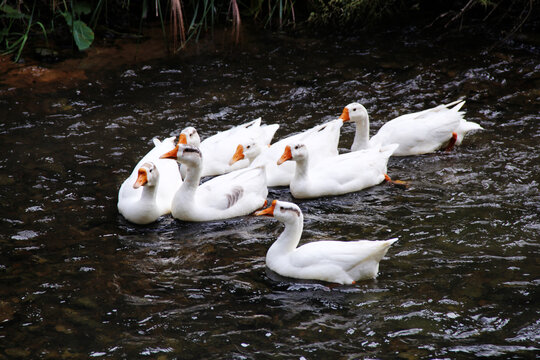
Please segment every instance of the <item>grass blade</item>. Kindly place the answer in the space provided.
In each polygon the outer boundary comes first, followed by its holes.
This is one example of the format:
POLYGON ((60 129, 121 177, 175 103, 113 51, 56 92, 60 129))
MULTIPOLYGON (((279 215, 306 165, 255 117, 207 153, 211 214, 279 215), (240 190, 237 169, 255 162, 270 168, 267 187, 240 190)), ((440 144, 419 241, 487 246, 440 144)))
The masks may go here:
POLYGON ((180 34, 180 48, 184 47, 186 40, 186 35, 185 31, 184 18, 182 10, 182 4, 181 0, 171 0, 171 23, 173 35, 173 47, 175 52, 178 48, 178 44, 177 39, 180 34))

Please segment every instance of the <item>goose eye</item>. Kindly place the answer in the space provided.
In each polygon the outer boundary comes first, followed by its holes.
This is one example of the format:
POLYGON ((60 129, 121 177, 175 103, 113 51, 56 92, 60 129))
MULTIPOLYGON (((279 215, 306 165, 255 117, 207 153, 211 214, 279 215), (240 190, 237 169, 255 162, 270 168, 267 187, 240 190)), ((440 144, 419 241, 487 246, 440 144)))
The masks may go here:
POLYGON ((354 108, 353 111, 356 111, 358 109, 354 108))
POLYGON ((298 149, 300 147, 297 145, 296 144, 295 149, 298 149))
POLYGON ((245 148, 250 149, 251 147, 251 145, 249 145, 245 148))

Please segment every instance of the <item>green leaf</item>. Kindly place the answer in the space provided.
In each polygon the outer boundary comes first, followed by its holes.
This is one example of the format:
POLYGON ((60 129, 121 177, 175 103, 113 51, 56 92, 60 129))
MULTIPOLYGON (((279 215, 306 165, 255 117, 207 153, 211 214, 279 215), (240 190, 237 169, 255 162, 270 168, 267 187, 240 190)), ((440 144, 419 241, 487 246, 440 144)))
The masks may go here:
POLYGON ((88 49, 91 45, 94 39, 94 34, 91 28, 86 25, 83 21, 77 20, 73 22, 72 32, 75 42, 77 46, 80 51, 88 49))
POLYGON ((0 11, 4 12, 6 14, 4 15, 0 15, 0 17, 14 19, 29 18, 29 16, 20 12, 16 9, 6 4, 0 6, 0 11))
POLYGON ((48 42, 47 30, 46 30, 44 25, 39 21, 38 20, 35 24, 39 26, 42 30, 43 34, 44 35, 47 46, 48 46, 49 43, 48 42))
POLYGON ((65 19, 67 24, 71 29, 72 27, 72 17, 70 13, 68 12, 61 12, 62 15, 65 19))
POLYGON ((78 15, 84 14, 87 15, 91 13, 92 12, 92 8, 89 3, 83 2, 77 2, 72 5, 73 7, 73 12, 78 15))

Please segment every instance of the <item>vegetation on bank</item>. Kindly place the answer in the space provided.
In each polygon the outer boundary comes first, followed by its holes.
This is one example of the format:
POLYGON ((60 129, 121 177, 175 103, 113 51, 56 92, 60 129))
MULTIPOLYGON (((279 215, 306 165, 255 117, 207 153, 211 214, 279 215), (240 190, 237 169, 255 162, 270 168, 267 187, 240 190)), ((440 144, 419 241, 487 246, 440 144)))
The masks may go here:
POLYGON ((308 32, 326 31, 349 33, 376 27, 391 27, 405 24, 432 27, 456 29, 470 23, 485 23, 510 35, 517 32, 527 23, 538 23, 540 0, 461 0, 455 1, 431 0, 196 0, 0 0, 0 51, 5 54, 12 54, 15 61, 19 60, 28 43, 32 42, 41 55, 54 53, 60 49, 71 49, 77 51, 84 51, 92 46, 96 38, 128 36, 135 38, 141 37, 147 24, 158 22, 161 26, 165 43, 171 52, 180 51, 188 41, 195 41, 218 25, 228 27, 237 41, 242 24, 246 22, 269 29, 294 31, 301 29, 308 32))

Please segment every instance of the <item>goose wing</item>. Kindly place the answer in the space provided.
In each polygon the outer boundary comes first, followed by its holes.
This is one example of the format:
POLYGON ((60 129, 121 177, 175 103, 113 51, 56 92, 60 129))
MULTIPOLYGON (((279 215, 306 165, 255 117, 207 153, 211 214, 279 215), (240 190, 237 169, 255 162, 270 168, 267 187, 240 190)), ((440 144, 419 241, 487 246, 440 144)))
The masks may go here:
POLYGON ((265 199, 267 194, 266 179, 264 172, 264 168, 259 167, 238 170, 214 178, 204 183, 199 187, 198 192, 199 200, 207 206, 220 210, 226 210, 236 206, 242 206, 242 203, 249 200, 252 196, 263 196, 265 199))

